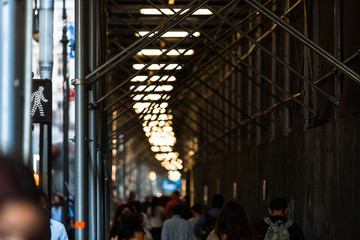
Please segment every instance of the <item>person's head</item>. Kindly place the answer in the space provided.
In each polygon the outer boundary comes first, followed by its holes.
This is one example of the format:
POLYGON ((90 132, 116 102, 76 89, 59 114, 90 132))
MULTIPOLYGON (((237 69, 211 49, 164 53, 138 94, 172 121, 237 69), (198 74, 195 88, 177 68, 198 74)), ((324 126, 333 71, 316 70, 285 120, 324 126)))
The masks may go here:
POLYGON ((185 209, 185 206, 183 205, 175 205, 172 209, 173 215, 178 215, 182 216, 183 213, 185 209))
POLYGON ((121 219, 121 223, 119 227, 118 231, 116 235, 115 240, 144 240, 144 234, 145 236, 144 230, 142 226, 142 222, 141 217, 137 214, 129 214, 131 215, 122 216, 121 219))
POLYGON ((132 205, 128 204, 124 204, 120 205, 117 209, 116 214, 115 212, 115 217, 116 221, 119 221, 120 220, 120 216, 124 216, 129 215, 135 213, 135 211, 132 205))
POLYGON ((13 239, 24 240, 33 239, 40 240, 48 238, 46 230, 46 219, 39 205, 39 199, 32 172, 20 163, 19 159, 13 159, 2 157, 0 155, 0 236, 0 240, 7 239, 13 239))
POLYGON ((253 229, 249 223, 246 217, 245 212, 242 206, 238 202, 232 201, 228 201, 224 206, 219 213, 217 217, 215 228, 215 232, 219 237, 221 239, 233 240, 246 239, 252 239, 255 237, 255 233, 253 229))
POLYGON ((40 207, 48 210, 49 206, 48 205, 48 199, 46 194, 42 192, 40 192, 39 195, 39 201, 40 207))
POLYGON ((136 213, 140 213, 142 210, 142 205, 140 201, 134 200, 133 201, 129 201, 128 204, 132 206, 136 213))
POLYGON ((171 198, 174 199, 179 199, 180 197, 180 192, 179 191, 175 191, 171 194, 171 198))
POLYGON ((277 215, 284 216, 286 215, 288 210, 288 206, 286 200, 282 198, 276 198, 272 200, 271 201, 269 207, 269 211, 270 215, 277 215))
POLYGON ((54 195, 53 193, 53 202, 55 206, 59 206, 62 205, 62 197, 59 193, 55 193, 54 195))
POLYGON ((191 208, 192 213, 196 216, 200 215, 202 211, 202 205, 199 203, 195 203, 191 208))
POLYGON ((113 224, 112 226, 109 234, 110 238, 114 238, 115 237, 119 227, 122 217, 127 216, 135 213, 134 207, 129 204, 121 204, 117 209, 114 217, 113 224))
POLYGON ((222 208, 224 203, 224 199, 222 195, 218 194, 217 194, 213 196, 212 199, 212 207, 215 208, 222 208))

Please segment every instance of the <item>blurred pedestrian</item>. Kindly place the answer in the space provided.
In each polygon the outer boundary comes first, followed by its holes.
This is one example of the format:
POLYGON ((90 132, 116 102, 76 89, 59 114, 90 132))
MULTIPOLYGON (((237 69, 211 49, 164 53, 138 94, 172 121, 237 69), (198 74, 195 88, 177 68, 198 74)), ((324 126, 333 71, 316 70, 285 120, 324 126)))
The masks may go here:
POLYGON ((160 205, 160 199, 157 197, 153 197, 152 199, 151 206, 149 206, 146 213, 147 213, 150 218, 150 222, 152 227, 151 232, 152 235, 154 240, 160 240, 161 238, 161 233, 163 222, 166 216, 166 212, 164 207, 160 205))
MULTIPOLYGON (((191 211, 194 216, 188 220, 190 222, 191 226, 192 230, 193 229, 195 224, 198 220, 200 217, 202 213, 202 205, 200 203, 196 203, 192 206, 191 211)), ((193 232, 193 236, 194 240, 199 240, 201 239, 197 238, 195 234, 193 232)))
POLYGON ((255 229, 250 225, 243 208, 238 202, 234 201, 228 201, 221 210, 218 215, 216 221, 215 228, 210 234, 207 239, 208 240, 257 240, 257 235, 255 229))
POLYGON ((287 218, 286 215, 288 210, 288 206, 286 200, 282 198, 276 198, 270 201, 269 209, 270 217, 266 217, 260 222, 256 226, 256 230, 260 237, 260 239, 278 239, 278 236, 283 235, 281 236, 286 236, 286 239, 297 240, 304 240, 305 238, 302 230, 299 225, 292 220, 287 218))
POLYGON ((49 217, 50 226, 51 232, 51 240, 67 240, 69 239, 64 225, 62 223, 52 219, 50 219, 50 214, 48 211, 48 199, 46 194, 45 193, 41 193, 39 194, 40 198, 40 205, 46 212, 49 217))
POLYGON ((117 209, 114 217, 112 226, 109 233, 109 239, 115 238, 116 237, 120 227, 121 227, 121 221, 122 217, 132 214, 135 214, 135 210, 134 209, 131 205, 127 204, 121 204, 117 209))
POLYGON ((0 157, 0 239, 18 239, 23 240, 27 239, 46 240, 50 240, 50 225, 48 219, 49 218, 39 206, 39 199, 33 175, 31 171, 20 163, 19 159, 0 157))
POLYGON ((162 240, 193 240, 193 235, 190 223, 186 220, 180 217, 183 213, 185 206, 186 205, 175 205, 172 209, 173 214, 172 218, 169 219, 164 222, 162 230, 161 239, 162 240))

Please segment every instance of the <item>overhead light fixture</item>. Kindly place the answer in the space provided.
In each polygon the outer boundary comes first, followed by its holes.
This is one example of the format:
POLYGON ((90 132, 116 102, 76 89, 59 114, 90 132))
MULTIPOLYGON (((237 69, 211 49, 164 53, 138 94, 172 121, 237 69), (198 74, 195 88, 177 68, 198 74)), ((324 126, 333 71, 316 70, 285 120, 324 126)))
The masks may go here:
POLYGON ((181 173, 177 171, 169 171, 168 174, 168 179, 171 181, 175 182, 179 180, 180 180, 181 176, 181 173))
POLYGON ((168 3, 170 5, 174 5, 175 4, 175 0, 169 0, 168 3))
MULTIPOLYGON (((137 87, 136 86, 135 92, 144 92, 142 91, 149 92, 153 91, 157 92, 161 92, 165 91, 166 92, 170 91, 174 88, 173 87, 172 85, 162 85, 158 86, 154 85, 141 85, 137 87)), ((130 89, 131 90, 135 88, 135 86, 131 86, 130 89)))
MULTIPOLYGON (((153 8, 142 8, 144 9, 140 9, 140 14, 145 15, 160 15, 164 14, 168 15, 172 15, 180 11, 182 9, 177 8, 175 9, 163 8, 159 9, 153 8)), ((199 9, 192 13, 192 15, 211 15, 213 14, 210 10, 206 9, 199 9)), ((190 10, 189 9, 185 9, 185 10, 180 13, 183 14, 190 10)))
POLYGON ((160 81, 172 82, 176 81, 176 77, 167 75, 161 76, 155 75, 149 78, 148 76, 140 75, 137 76, 131 79, 131 82, 144 82, 149 80, 153 82, 160 81))
MULTIPOLYGON (((164 68, 164 70, 175 70, 173 69, 179 70, 183 68, 178 64, 167 64, 169 65, 163 64, 152 64, 146 68, 149 70, 161 70, 159 69, 164 68), (165 65, 165 69, 164 67, 165 65)), ((140 70, 145 67, 145 64, 133 64, 133 68, 136 70, 140 70)))
MULTIPOLYGON (((137 55, 152 56, 158 56, 162 54, 168 50, 166 49, 144 49, 137 53, 137 55)), ((194 54, 194 50, 192 49, 187 50, 185 49, 173 49, 166 53, 166 55, 171 56, 178 56, 181 54, 188 56, 188 55, 192 55, 194 54)))
POLYGON ((137 94, 133 96, 133 100, 136 101, 141 101, 139 100, 146 101, 155 101, 160 100, 163 96, 167 96, 167 94, 145 94, 147 95, 143 94, 137 94))
MULTIPOLYGON (((160 37, 165 38, 180 38, 185 37, 190 33, 186 31, 169 31, 167 32, 166 32, 160 37)), ((137 33, 135 33, 135 36, 138 37, 142 37, 148 34, 150 32, 148 31, 140 31, 137 33)), ((195 37, 200 37, 200 32, 195 32, 191 35, 195 37)), ((154 34, 150 34, 149 37, 155 36, 154 35, 154 34)), ((155 32, 156 35, 159 32, 155 32)))

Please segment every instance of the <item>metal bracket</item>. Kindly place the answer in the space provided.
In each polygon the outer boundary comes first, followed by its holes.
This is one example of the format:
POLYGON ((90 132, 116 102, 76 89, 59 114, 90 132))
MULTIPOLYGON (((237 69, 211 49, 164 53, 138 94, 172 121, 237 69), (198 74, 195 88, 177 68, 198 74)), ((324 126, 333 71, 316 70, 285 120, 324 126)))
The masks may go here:
POLYGON ((89 104, 88 108, 90 109, 88 110, 94 110, 98 108, 98 103, 96 102, 89 104))
POLYGON ((74 137, 69 139, 71 142, 75 143, 76 142, 75 137, 74 135, 74 137))
POLYGON ((71 82, 72 85, 86 85, 87 84, 87 80, 85 79, 72 79, 71 82))

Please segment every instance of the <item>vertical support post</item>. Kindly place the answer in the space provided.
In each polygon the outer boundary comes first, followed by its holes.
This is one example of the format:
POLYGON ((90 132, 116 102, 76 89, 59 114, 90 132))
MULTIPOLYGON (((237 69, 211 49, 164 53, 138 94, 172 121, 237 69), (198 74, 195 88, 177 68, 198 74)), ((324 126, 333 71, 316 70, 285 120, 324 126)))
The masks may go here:
MULTIPOLYGON (((104 227, 105 229, 109 229, 110 225, 110 208, 111 200, 110 193, 111 195, 110 189, 111 175, 109 172, 109 161, 106 159, 104 159, 104 164, 105 168, 104 170, 105 174, 104 179, 105 179, 104 184, 104 222, 104 227)), ((106 232, 104 232, 105 236, 103 236, 103 239, 107 239, 106 232)))
POLYGON ((76 0, 75 5, 75 78, 73 82, 75 89, 75 140, 76 156, 75 160, 76 192, 75 217, 75 236, 76 240, 83 240, 87 239, 86 228, 87 217, 86 214, 86 203, 87 199, 86 188, 87 184, 86 177, 86 156, 87 122, 88 122, 87 113, 88 99, 85 80, 84 79, 86 75, 85 68, 85 61, 86 57, 85 53, 86 49, 86 39, 85 28, 87 20, 86 17, 86 0, 76 0))
MULTIPOLYGON (((88 228, 88 240, 95 240, 97 236, 97 228, 93 226, 97 226, 97 218, 102 217, 96 215, 97 199, 97 190, 96 186, 97 172, 97 133, 97 113, 96 109, 89 109, 89 137, 90 141, 89 144, 90 160, 89 164, 88 173, 89 193, 88 210, 88 218, 89 226, 92 226, 88 228)), ((89 61, 90 71, 95 70, 96 66, 96 60, 97 56, 96 47, 96 23, 97 17, 95 13, 96 6, 95 4, 96 0, 89 0, 89 15, 88 19, 89 25, 89 61)), ((89 92, 89 102, 92 103, 96 100, 94 99, 95 91, 95 86, 94 84, 89 92)))
MULTIPOLYGON (((319 44, 319 9, 320 9, 319 5, 319 1, 313 1, 313 7, 312 5, 313 11, 312 9, 313 19, 313 41, 315 44, 319 44)), ((319 77, 319 55, 315 54, 314 53, 313 62, 313 81, 316 81, 319 77)), ((314 112, 317 112, 318 107, 317 102, 317 93, 312 87, 313 97, 313 108, 314 112)))
POLYGON ((30 0, 26 0, 25 3, 25 36, 24 41, 25 39, 24 76, 24 105, 23 136, 22 141, 23 139, 22 147, 23 145, 22 154, 23 154, 22 158, 25 165, 32 168, 32 140, 31 109, 31 105, 32 81, 32 37, 33 31, 32 20, 33 16, 32 1, 30 0))
MULTIPOLYGON (((248 102, 250 104, 247 104, 248 112, 248 116, 251 116, 252 114, 252 108, 251 104, 253 101, 253 84, 251 80, 249 79, 248 80, 248 102)), ((251 141, 251 136, 250 132, 252 132, 251 126, 252 125, 248 123, 247 125, 248 129, 248 141, 246 142, 250 143, 251 141)), ((251 67, 253 64, 253 56, 250 54, 248 57, 248 63, 251 67)), ((249 78, 254 78, 253 77, 253 71, 250 70, 252 69, 248 69, 248 74, 249 78)), ((250 19, 249 22, 249 30, 251 30, 253 26, 253 19, 250 19)), ((252 44, 249 40, 248 45, 249 43, 249 49, 251 48, 252 44)))
POLYGON ((0 153, 4 155, 14 155, 20 158, 24 157, 22 153, 23 149, 19 150, 19 146, 22 146, 23 140, 24 123, 24 102, 22 98, 24 91, 24 81, 26 74, 31 77, 31 72, 25 73, 24 68, 29 62, 24 60, 26 48, 25 37, 25 0, 20 1, 2 1, 0 8, 0 153))
MULTIPOLYGON (((277 62, 275 58, 271 58, 271 79, 276 85, 277 79, 277 62)), ((276 32, 277 31, 273 31, 271 35, 272 39, 271 48, 272 48, 272 52, 275 56, 278 52, 278 36, 276 32)), ((274 121, 271 121, 270 126, 270 140, 274 140, 276 132, 275 123, 274 121)), ((272 93, 271 100, 271 105, 273 105, 276 103, 276 99, 273 96, 277 96, 276 95, 276 89, 274 85, 271 85, 271 95, 272 93)), ((273 3, 272 11, 276 13, 277 11, 277 2, 278 1, 274 0, 273 3)), ((271 117, 272 119, 276 119, 275 112, 271 110, 271 117)))
MULTIPOLYGON (((283 33, 285 34, 284 41, 285 48, 284 51, 284 61, 286 64, 290 64, 290 37, 289 33, 285 32, 283 33)), ((283 132, 284 136, 288 136, 290 131, 290 116, 289 109, 287 108, 283 108, 284 112, 284 127, 283 132)), ((284 90, 287 92, 291 91, 290 90, 290 71, 288 68, 284 67, 284 90)), ((286 0, 285 3, 285 10, 288 10, 290 6, 290 0, 286 0)), ((289 23, 288 17, 286 15, 286 22, 289 23)))
MULTIPOLYGON (((40 75, 41 79, 52 79, 53 55, 53 20, 54 4, 54 0, 40 0, 40 16, 39 20, 40 28, 40 37, 39 41, 40 49, 40 57, 39 61, 40 69, 40 75)), ((40 158, 41 163, 43 166, 43 171, 47 171, 42 173, 43 178, 42 183, 43 191, 49 195, 47 196, 52 196, 51 187, 51 148, 52 150, 51 130, 52 124, 51 123, 47 124, 41 124, 41 128, 43 132, 42 136, 43 138, 43 146, 40 158)))
MULTIPOLYGON (((235 71, 236 89, 237 93, 241 96, 242 96, 242 80, 243 80, 242 76, 239 71, 235 71)), ((239 139, 237 143, 237 151, 241 151, 242 142, 241 137, 242 139, 242 128, 237 128, 237 134, 239 137, 239 139)), ((236 101, 237 107, 238 105, 241 110, 242 106, 242 99, 238 97, 237 96, 236 101)), ((241 114, 238 110, 235 118, 239 123, 241 120, 241 114)), ((241 56, 242 50, 241 45, 238 50, 238 56, 241 56)), ((236 34, 236 38, 240 37, 238 36, 240 35, 236 34)), ((235 64, 235 59, 233 58, 232 58, 234 62, 235 64)), ((241 64, 239 67, 242 68, 241 64)))
POLYGON ((67 50, 68 43, 67 34, 67 21, 66 4, 66 0, 63 0, 63 33, 61 41, 63 45, 63 53, 62 57, 63 69, 62 68, 63 74, 63 193, 65 200, 64 207, 65 211, 64 212, 65 226, 67 223, 68 215, 68 197, 69 193, 68 190, 69 174, 68 170, 69 162, 69 107, 69 91, 70 87, 69 84, 69 80, 67 70, 67 55, 68 57, 67 50))
MULTIPOLYGON (((256 86, 255 87, 255 100, 256 108, 260 110, 261 108, 261 88, 258 86, 262 85, 261 82, 262 81, 261 76, 257 73, 255 81, 260 85, 256 86)), ((261 63, 262 59, 262 52, 260 48, 257 48, 256 53, 256 57, 255 68, 259 71, 261 72, 261 67, 262 67, 261 63)), ((254 25, 260 25, 257 27, 256 34, 256 39, 260 37, 261 35, 261 24, 260 26, 261 21, 261 17, 259 14, 256 19, 256 24, 254 25)), ((261 129, 259 125, 258 124, 256 127, 256 143, 258 146, 261 142, 261 129)), ((256 120, 259 124, 261 119, 259 116, 256 120)))
MULTIPOLYGON (((103 110, 103 103, 100 103, 97 113, 98 132, 97 137, 97 142, 96 177, 96 214, 97 218, 96 225, 96 239, 98 240, 105 239, 107 235, 107 231, 104 229, 108 229, 104 222, 104 180, 105 175, 104 172, 103 156, 102 156, 104 147, 103 140, 104 136, 106 136, 106 125, 104 119, 103 121, 104 115, 103 110)), ((97 57, 95 62, 96 66, 100 65, 104 60, 105 51, 102 47, 104 42, 102 40, 105 35, 105 28, 103 23, 105 20, 105 12, 104 1, 96 0, 95 15, 96 18, 95 33, 96 44, 95 45, 97 57)), ((97 81, 95 89, 95 96, 99 99, 104 93, 104 81, 97 81)))
MULTIPOLYGON (((303 49, 303 53, 304 57, 303 56, 304 62, 303 70, 305 78, 309 79, 309 59, 310 55, 309 53, 309 49, 304 45, 303 49)), ((304 80, 304 103, 305 105, 310 106, 310 89, 311 91, 310 85, 306 82, 304 80)), ((306 131, 309 126, 310 116, 310 114, 308 110, 304 108, 303 110, 304 112, 304 119, 305 121, 303 125, 303 130, 306 131)), ((308 21, 307 17, 308 15, 306 13, 304 20, 304 34, 307 38, 309 34, 308 31, 308 21)), ((306 12, 307 12, 307 8, 306 3, 304 7, 306 12)))
MULTIPOLYGON (((96 152, 97 148, 97 142, 96 131, 97 127, 96 120, 96 110, 92 108, 89 112, 89 137, 90 141, 89 144, 90 160, 88 170, 89 191, 88 210, 89 226, 96 226, 97 219, 96 210, 97 203, 96 202, 97 198, 96 197, 97 193, 96 188, 97 168, 96 170, 97 164, 97 156, 96 152)), ((96 227, 89 227, 89 240, 95 240, 96 236, 96 227)), ((92 103, 94 102, 94 89, 89 92, 89 102, 92 103)), ((89 50, 92 51, 93 49, 89 50)))
MULTIPOLYGON (((343 1, 339 0, 334 0, 334 21, 335 43, 334 49, 335 53, 334 53, 336 58, 341 61, 343 60, 343 41, 342 22, 343 16, 342 18, 343 6, 343 1)), ((341 84, 343 76, 343 74, 339 71, 337 71, 335 75, 335 98, 339 101, 340 101, 341 95, 341 84)), ((335 119, 339 118, 339 113, 340 109, 341 108, 337 107, 335 109, 335 119)))
POLYGON ((52 79, 53 55, 53 20, 54 4, 54 0, 40 0, 40 38, 39 42, 40 46, 40 58, 39 62, 40 66, 40 73, 41 79, 52 79))

